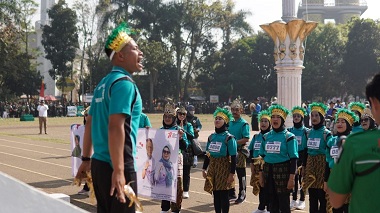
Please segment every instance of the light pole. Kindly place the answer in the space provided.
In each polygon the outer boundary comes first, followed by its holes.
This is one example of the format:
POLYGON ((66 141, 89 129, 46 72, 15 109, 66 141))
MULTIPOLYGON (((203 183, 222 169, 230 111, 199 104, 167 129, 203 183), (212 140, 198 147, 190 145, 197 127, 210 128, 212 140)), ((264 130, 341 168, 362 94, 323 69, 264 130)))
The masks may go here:
POLYGON ((81 102, 84 108, 84 103, 83 99, 84 95, 84 83, 83 70, 83 66, 85 51, 86 42, 87 40, 86 41, 87 36, 86 29, 84 32, 84 38, 82 54, 81 62, 80 73, 81 79, 81 83, 82 87, 81 88, 81 92, 82 98, 80 98, 80 104, 81 102))

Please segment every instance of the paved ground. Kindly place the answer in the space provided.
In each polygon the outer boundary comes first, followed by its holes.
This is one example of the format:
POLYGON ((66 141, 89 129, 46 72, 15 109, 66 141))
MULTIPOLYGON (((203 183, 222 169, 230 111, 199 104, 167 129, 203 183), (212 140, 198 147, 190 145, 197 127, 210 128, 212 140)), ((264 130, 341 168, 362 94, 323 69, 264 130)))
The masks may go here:
MULTIPOLYGON (((73 179, 71 175, 71 152, 69 142, 69 126, 57 124, 49 125, 48 135, 38 135, 37 122, 31 122, 31 125, 15 125, 7 126, 1 125, 0 132, 0 171, 8 174, 28 184, 48 193, 63 193, 71 196, 71 203, 84 209, 90 212, 96 212, 96 204, 88 198, 76 193, 82 188, 76 187, 71 185, 73 179)), ((204 212, 213 212, 212 196, 203 191, 204 180, 201 175, 201 161, 199 167, 192 170, 190 192, 190 199, 183 200, 183 213, 204 212)), ((248 185, 248 193, 246 202, 239 205, 232 205, 230 209, 231 213, 240 212, 251 212, 257 208, 258 202, 258 198, 251 193, 252 188, 248 185)), ((143 199, 144 212, 160 212, 160 201, 155 200, 143 199)), ((200 137, 201 141, 206 141, 208 136, 212 131, 211 130, 201 132, 200 137)), ((249 184, 250 175, 247 175, 247 181, 249 184)), ((308 212, 306 210, 294 212, 308 212)), ((247 174, 251 173, 247 168, 247 174)))

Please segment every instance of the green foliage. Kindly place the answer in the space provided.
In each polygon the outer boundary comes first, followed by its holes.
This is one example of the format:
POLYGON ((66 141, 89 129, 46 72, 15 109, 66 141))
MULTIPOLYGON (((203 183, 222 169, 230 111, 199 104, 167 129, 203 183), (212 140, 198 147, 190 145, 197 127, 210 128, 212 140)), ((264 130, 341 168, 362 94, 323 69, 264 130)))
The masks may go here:
POLYGON ((201 82, 200 86, 207 96, 214 94, 218 94, 221 101, 226 101, 231 97, 235 97, 240 96, 247 100, 251 100, 257 97, 266 95, 269 97, 275 95, 276 89, 276 76, 274 72, 272 52, 273 50, 273 43, 267 35, 260 33, 257 35, 240 39, 233 43, 228 47, 224 48, 224 52, 218 51, 211 55, 204 60, 208 62, 201 65, 202 73, 196 80, 201 82))
POLYGON ((343 57, 343 68, 346 78, 345 77, 346 82, 345 87, 346 91, 350 94, 363 96, 366 83, 374 75, 380 71, 380 28, 379 23, 369 19, 359 19, 357 18, 348 23, 348 28, 349 30, 347 43, 345 47, 346 51, 345 55, 343 57))
POLYGON ((328 25, 319 24, 318 26, 308 37, 305 44, 305 55, 304 64, 305 68, 302 74, 302 96, 304 100, 312 100, 316 97, 321 97, 326 100, 330 97, 343 95, 344 91, 342 87, 345 83, 344 73, 341 67, 343 62, 342 58, 344 54, 344 50, 345 44, 343 34, 343 29, 333 24, 326 24, 328 25))
MULTIPOLYGON (((43 26, 42 43, 45 49, 46 57, 51 63, 53 68, 49 71, 49 75, 54 79, 58 79, 58 77, 64 78, 69 77, 72 73, 72 63, 75 57, 78 46, 78 37, 76 23, 76 13, 68 7, 64 0, 59 0, 58 4, 54 5, 48 12, 48 14, 51 19, 50 25, 43 26)), ((63 80, 63 87, 65 83, 63 80)))
POLYGON ((35 64, 32 63, 33 57, 26 52, 23 52, 25 45, 22 38, 23 34, 19 27, 16 24, 11 18, 11 15, 4 19, 4 26, 0 28, 0 100, 9 100, 17 97, 23 94, 29 95, 33 95, 37 94, 38 85, 41 81, 40 77, 35 68, 35 64))

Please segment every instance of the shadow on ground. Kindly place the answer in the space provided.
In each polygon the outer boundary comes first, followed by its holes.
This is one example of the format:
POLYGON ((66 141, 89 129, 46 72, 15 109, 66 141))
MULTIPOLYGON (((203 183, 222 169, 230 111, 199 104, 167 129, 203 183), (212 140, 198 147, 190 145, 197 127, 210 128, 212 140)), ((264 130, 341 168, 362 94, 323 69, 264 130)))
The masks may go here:
POLYGON ((70 185, 70 183, 74 180, 72 179, 68 179, 66 180, 60 180, 46 181, 42 182, 28 183, 30 185, 37 188, 43 188, 41 189, 48 188, 57 188, 70 185))

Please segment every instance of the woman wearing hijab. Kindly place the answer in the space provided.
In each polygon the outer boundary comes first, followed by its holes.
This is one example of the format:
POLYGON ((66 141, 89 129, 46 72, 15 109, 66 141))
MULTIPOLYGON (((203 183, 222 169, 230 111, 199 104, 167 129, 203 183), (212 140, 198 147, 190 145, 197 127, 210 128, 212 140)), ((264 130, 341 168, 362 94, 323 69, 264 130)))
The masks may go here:
POLYGON ((164 186, 168 188, 172 187, 172 184, 174 180, 173 175, 174 175, 173 164, 170 160, 171 152, 172 149, 169 143, 168 145, 164 146, 163 150, 162 151, 162 158, 161 158, 156 166, 157 169, 155 173, 155 178, 156 186, 164 186))
POLYGON ((250 144, 248 148, 250 151, 251 165, 250 163, 251 169, 251 179, 250 184, 253 188, 253 195, 259 195, 259 205, 257 210, 252 213, 263 213, 269 211, 269 198, 265 192, 264 188, 260 186, 259 181, 259 174, 262 170, 264 162, 259 153, 260 148, 261 144, 264 140, 264 134, 268 133, 271 129, 271 115, 268 110, 264 110, 259 113, 258 118, 258 122, 260 126, 260 132, 254 135, 250 144))
POLYGON ((290 213, 290 204, 289 193, 293 190, 295 178, 295 174, 297 170, 298 148, 297 141, 294 134, 288 131, 285 127, 285 121, 290 111, 283 106, 278 104, 271 106, 268 110, 271 114, 271 118, 272 130, 264 135, 264 140, 261 144, 259 154, 264 160, 263 171, 259 172, 260 185, 264 187, 270 198, 270 213, 290 213))
MULTIPOLYGON (((326 162, 324 180, 324 189, 327 193, 327 182, 330 175, 330 171, 332 170, 335 163, 339 157, 339 148, 343 145, 339 144, 342 136, 348 136, 351 132, 353 128, 354 123, 358 122, 360 120, 355 113, 349 110, 345 109, 339 109, 336 115, 335 124, 337 128, 337 135, 330 138, 331 139, 327 142, 326 153, 326 162)), ((338 213, 348 213, 348 207, 349 197, 343 206, 338 209, 332 208, 328 200, 327 205, 327 212, 331 212, 338 213)))
POLYGON ((365 108, 364 111, 363 115, 362 115, 360 120, 361 124, 362 127, 364 131, 375 129, 377 128, 376 124, 370 109, 369 108, 365 108))
MULTIPOLYGON (((183 196, 182 176, 183 170, 183 159, 182 152, 184 152, 190 144, 186 134, 183 128, 177 125, 176 112, 174 105, 168 103, 165 106, 163 118, 163 127, 160 129, 178 130, 179 143, 178 158, 177 162, 178 166, 177 179, 177 198, 175 203, 165 200, 161 200, 161 213, 167 213, 170 208, 172 213, 180 213, 183 196)), ((169 145, 168 147, 170 151, 175 151, 171 149, 169 145)), ((163 155, 166 154, 164 147, 163 155)), ((170 167, 168 163, 164 165, 170 167)), ((155 168, 159 170, 159 166, 155 168)), ((164 159, 162 163, 166 162, 164 159)), ((172 177, 173 179, 176 177, 172 177)))
POLYGON ((229 189, 231 189, 235 186, 234 179, 236 167, 237 144, 235 138, 227 131, 228 124, 233 118, 233 117, 230 111, 218 107, 214 113, 214 118, 215 132, 209 136, 206 148, 206 155, 203 166, 203 177, 206 179, 204 189, 206 191, 213 195, 214 208, 216 213, 228 213, 230 205, 229 198, 229 189))

